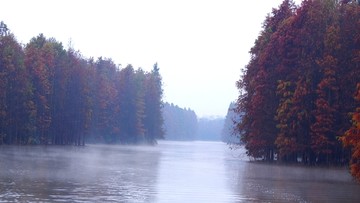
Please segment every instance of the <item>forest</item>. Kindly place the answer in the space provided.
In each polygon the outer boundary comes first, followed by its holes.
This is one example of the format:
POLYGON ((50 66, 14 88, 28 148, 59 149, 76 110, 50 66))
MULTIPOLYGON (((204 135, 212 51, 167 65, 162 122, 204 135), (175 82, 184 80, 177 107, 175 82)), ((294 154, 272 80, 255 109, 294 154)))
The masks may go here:
POLYGON ((110 58, 86 59, 79 52, 72 49, 65 50, 62 44, 53 38, 47 38, 42 34, 33 38, 25 46, 19 43, 3 21, 0 25, 0 144, 14 144, 25 145, 29 144, 78 145, 83 145, 87 142, 134 144, 142 143, 155 144, 157 138, 163 138, 162 95, 162 80, 157 63, 149 73, 140 68, 134 69, 131 64, 125 67, 115 64, 110 58))
POLYGON ((251 59, 243 71, 243 75, 236 84, 240 93, 236 105, 237 114, 243 114, 241 122, 237 123, 236 129, 242 135, 241 140, 245 145, 248 155, 258 159, 269 161, 277 160, 281 162, 293 163, 298 162, 308 165, 344 165, 350 163, 351 173, 360 181, 360 11, 359 3, 355 1, 315 0, 304 0, 301 5, 295 6, 293 0, 284 0, 282 4, 268 15, 264 21, 262 30, 250 52, 251 59))
POLYGON ((237 119, 233 108, 229 109, 227 117, 226 123, 224 117, 198 117, 195 112, 191 109, 187 108, 182 108, 176 105, 168 103, 165 103, 163 108, 164 126, 164 136, 166 140, 187 141, 222 141, 226 143, 232 143, 237 141, 238 136, 234 135, 233 130, 235 125, 233 119, 237 119))
POLYGON ((198 119, 196 113, 192 110, 188 108, 182 108, 178 106, 171 103, 165 103, 163 108, 164 126, 165 136, 164 136, 166 140, 191 141, 196 139, 196 135, 198 128, 198 119))

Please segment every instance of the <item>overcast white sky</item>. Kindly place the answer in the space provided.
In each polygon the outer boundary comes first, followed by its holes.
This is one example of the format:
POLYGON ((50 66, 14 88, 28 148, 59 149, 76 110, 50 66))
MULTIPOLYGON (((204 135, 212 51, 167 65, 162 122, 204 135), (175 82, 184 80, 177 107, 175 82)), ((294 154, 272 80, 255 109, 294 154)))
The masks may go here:
POLYGON ((111 58, 118 64, 126 65, 131 63, 135 68, 140 67, 146 70, 150 70, 155 62, 158 62, 164 85, 164 101, 193 109, 199 117, 210 116, 225 116, 230 102, 236 100, 238 92, 234 83, 240 78, 241 70, 249 61, 249 51, 258 35, 265 17, 273 7, 278 7, 282 0, 181 0, 175 1, 167 0, 56 0, 0 0, 0 21, 4 21, 20 42, 26 44, 33 37, 42 32, 48 38, 53 37, 67 47, 70 40, 74 49, 79 50, 86 57, 97 57, 101 56, 111 58))

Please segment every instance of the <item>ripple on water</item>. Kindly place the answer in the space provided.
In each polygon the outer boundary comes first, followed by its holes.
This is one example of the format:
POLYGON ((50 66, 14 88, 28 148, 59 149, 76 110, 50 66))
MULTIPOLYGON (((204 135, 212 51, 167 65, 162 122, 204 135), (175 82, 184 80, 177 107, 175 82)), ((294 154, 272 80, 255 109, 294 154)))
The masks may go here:
POLYGON ((351 178, 347 172, 343 170, 314 169, 249 163, 242 149, 238 152, 229 151, 225 144, 213 142, 161 142, 157 147, 140 147, 93 145, 81 148, 57 147, 35 147, 31 148, 7 147, 0 147, 0 202, 360 202, 360 186, 351 182, 351 178))

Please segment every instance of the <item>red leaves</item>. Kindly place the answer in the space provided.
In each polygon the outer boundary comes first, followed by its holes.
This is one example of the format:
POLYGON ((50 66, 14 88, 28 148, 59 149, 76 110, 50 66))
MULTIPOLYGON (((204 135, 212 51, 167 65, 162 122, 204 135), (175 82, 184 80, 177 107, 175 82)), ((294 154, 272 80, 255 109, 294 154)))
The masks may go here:
POLYGON ((40 140, 47 144, 47 137, 48 132, 51 122, 52 118, 50 109, 50 105, 51 97, 53 93, 53 85, 52 83, 54 75, 55 69, 55 49, 54 42, 45 38, 41 33, 38 37, 32 39, 30 43, 26 46, 25 51, 25 64, 30 73, 32 80, 33 85, 34 97, 37 112, 36 119, 37 122, 36 127, 41 131, 41 135, 40 140))
POLYGON ((161 112, 162 104, 162 86, 160 73, 156 63, 152 72, 145 72, 139 68, 136 72, 130 65, 121 71, 119 66, 114 64, 111 59, 100 59, 95 62, 91 59, 85 59, 77 52, 71 49, 66 51, 61 44, 54 39, 46 39, 42 34, 31 39, 24 49, 12 35, 5 32, 0 35, 0 144, 67 144, 84 145, 86 135, 93 135, 92 139, 102 138, 104 142, 127 142, 132 143, 147 142, 152 144, 156 142, 155 138, 163 137, 162 124, 163 120, 161 112))
MULTIPOLYGON (((353 124, 351 128, 346 131, 344 135, 340 138, 344 146, 353 148, 352 149, 352 154, 350 166, 352 175, 359 181, 360 181, 360 109, 359 104, 358 102, 358 106, 355 111, 352 115, 352 122, 353 124)), ((359 102, 360 102, 360 83, 358 83, 357 86, 356 93, 354 98, 359 102)))
MULTIPOLYGON (((350 165, 352 174, 359 182, 360 180, 360 130, 359 125, 360 119, 359 121, 355 121, 353 120, 355 124, 348 130, 345 133, 340 139, 343 142, 344 146, 351 147, 352 149, 352 153, 350 165)), ((360 114, 360 112, 358 112, 354 114, 360 114)))
MULTIPOLYGON (((359 26, 360 6, 351 4, 339 4, 335 1, 304 1, 299 8, 289 9, 289 1, 284 1, 283 5, 266 18, 262 32, 251 51, 252 57, 242 79, 237 83, 240 91, 245 90, 239 97, 237 104, 238 112, 245 113, 242 123, 238 124, 238 132, 244 132, 243 139, 249 154, 256 154, 256 152, 264 152, 270 148, 282 159, 296 162, 298 157, 303 158, 301 162, 313 164, 321 164, 340 163, 340 160, 346 158, 341 145, 337 138, 349 125, 348 113, 354 110, 356 104, 353 98, 353 89, 360 80, 360 55, 359 47, 360 31, 359 26)), ((353 114, 353 120, 359 119, 359 114, 353 114)), ((354 97, 360 99, 360 90, 354 97)), ((357 130, 352 130, 348 133, 357 133, 357 130)), ((351 143, 357 143, 353 137, 351 143)), ((354 126, 359 127, 357 122, 354 126)))

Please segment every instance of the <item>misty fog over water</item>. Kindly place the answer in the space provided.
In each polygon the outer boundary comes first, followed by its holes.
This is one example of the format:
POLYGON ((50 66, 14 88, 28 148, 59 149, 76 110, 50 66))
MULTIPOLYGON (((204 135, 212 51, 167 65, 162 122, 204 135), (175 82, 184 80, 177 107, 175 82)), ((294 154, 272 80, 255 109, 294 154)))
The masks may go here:
POLYGON ((59 146, 0 146, 0 202, 168 202, 304 202, 360 202, 360 185, 356 184, 345 169, 305 168, 307 167, 271 165, 249 162, 244 150, 230 151, 225 143, 215 142, 178 142, 162 141, 156 147, 146 146, 91 145, 83 147, 59 146))

